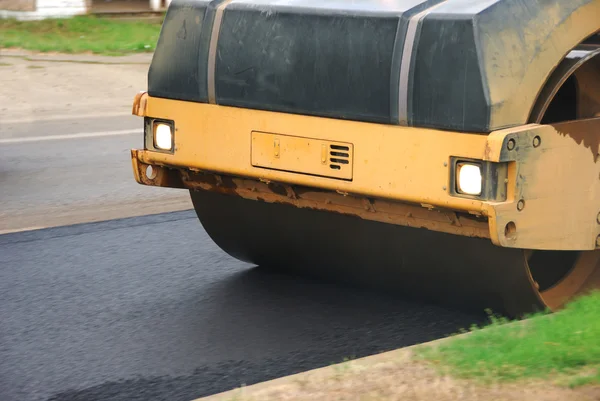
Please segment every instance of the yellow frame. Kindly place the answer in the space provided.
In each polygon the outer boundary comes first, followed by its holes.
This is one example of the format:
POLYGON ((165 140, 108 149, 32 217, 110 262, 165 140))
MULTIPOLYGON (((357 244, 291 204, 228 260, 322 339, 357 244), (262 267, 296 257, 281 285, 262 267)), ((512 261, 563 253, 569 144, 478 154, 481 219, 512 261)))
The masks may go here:
MULTIPOLYGON (((339 194, 409 204, 428 209, 449 210, 488 218, 490 238, 496 245, 530 249, 563 249, 586 250, 595 249, 600 226, 596 221, 598 212, 600 163, 588 155, 600 150, 588 148, 578 137, 595 135, 600 125, 600 119, 585 120, 553 126, 532 124, 485 134, 465 133, 358 122, 246 109, 157 98, 141 93, 134 100, 133 114, 175 121, 174 154, 137 150, 132 152, 136 181, 151 185, 138 174, 140 165, 164 166, 187 172, 205 172, 251 180, 306 187, 339 194), (252 135, 255 131, 353 144, 353 169, 351 181, 252 166, 251 156, 252 135), (450 191, 450 161, 452 157, 508 163, 507 198, 501 202, 453 196, 450 191), (565 166, 557 172, 556 163, 561 163, 565 166), (541 146, 533 146, 535 140, 541 140, 541 146)), ((272 142, 266 141, 262 150, 266 153, 273 152, 272 142)))

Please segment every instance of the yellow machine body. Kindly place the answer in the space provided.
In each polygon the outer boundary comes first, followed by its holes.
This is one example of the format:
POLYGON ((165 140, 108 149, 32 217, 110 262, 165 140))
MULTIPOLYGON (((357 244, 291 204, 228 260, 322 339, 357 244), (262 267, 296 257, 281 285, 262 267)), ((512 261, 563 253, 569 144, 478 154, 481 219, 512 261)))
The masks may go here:
MULTIPOLYGON (((427 128, 413 124, 374 122, 219 104, 214 82, 218 60, 214 29, 208 56, 208 101, 179 100, 140 92, 134 99, 133 114, 145 118, 145 147, 131 151, 134 176, 139 184, 188 189, 201 222, 218 245, 233 256, 255 264, 377 284, 417 296, 480 308, 493 307, 513 316, 547 307, 555 311, 575 296, 600 287, 600 40, 595 33, 600 27, 600 19, 583 12, 600 13, 600 1, 588 1, 561 23, 561 8, 545 10, 560 26, 548 30, 543 51, 507 30, 480 42, 487 76, 502 75, 488 89, 490 108, 489 131, 473 132, 479 121, 475 117, 462 129, 427 128), (501 55, 519 43, 519 51, 531 51, 531 59, 517 66, 503 61, 501 55), (171 147, 157 147, 157 126, 169 126, 171 147)), ((225 1, 216 11, 215 24, 222 24, 223 13, 230 5, 225 1)), ((418 123, 419 97, 412 107, 418 123)), ((532 26, 545 19, 537 15, 532 26)))

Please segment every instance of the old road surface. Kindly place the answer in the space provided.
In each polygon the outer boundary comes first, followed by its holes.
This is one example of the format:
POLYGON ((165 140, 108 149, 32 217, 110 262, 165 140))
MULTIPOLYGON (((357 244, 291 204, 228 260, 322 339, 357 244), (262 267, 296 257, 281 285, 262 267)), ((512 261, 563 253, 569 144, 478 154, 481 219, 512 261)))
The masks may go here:
MULTIPOLYGON (((480 317, 458 311, 410 302, 392 296, 267 272, 237 261, 226 255, 210 240, 195 217, 187 193, 143 187, 132 181, 129 148, 141 145, 140 121, 130 116, 92 108, 75 114, 11 113, 17 117, 0 120, 0 352, 0 401, 187 400, 337 362, 347 357, 358 357, 438 338, 466 326, 480 317)), ((68 83, 76 82, 75 64, 40 64, 30 74, 51 74, 53 68, 70 77, 68 83)), ((100 67, 85 65, 80 74, 90 79, 101 73, 100 67)), ((0 97, 0 105, 9 110, 13 100, 0 97)), ((131 73, 140 75, 139 84, 143 85, 143 74, 132 68, 131 73)), ((61 102, 57 91, 49 102, 61 102)), ((19 67, 17 58, 9 63, 19 67)))

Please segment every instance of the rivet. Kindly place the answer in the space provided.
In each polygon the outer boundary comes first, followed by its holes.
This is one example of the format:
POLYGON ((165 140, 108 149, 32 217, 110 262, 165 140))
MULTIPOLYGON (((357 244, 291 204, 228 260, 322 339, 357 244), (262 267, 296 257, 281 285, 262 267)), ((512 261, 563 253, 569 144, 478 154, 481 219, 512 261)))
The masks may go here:
POLYGON ((443 189, 444 191, 448 189, 447 188, 446 186, 443 186, 443 189))
POLYGON ((443 163, 444 167, 447 167, 448 163, 446 162, 443 163))
POLYGON ((512 150, 514 149, 516 144, 515 140, 511 138, 508 142, 507 145, 508 150, 512 150))
MULTIPOLYGON (((518 201, 517 205, 517 209, 520 211, 522 211, 524 209, 525 205, 525 201, 522 199, 518 201)), ((599 217, 600 219, 600 214, 599 217)))
POLYGON ((541 138, 539 136, 535 136, 533 140, 533 146, 537 148, 541 143, 541 138))

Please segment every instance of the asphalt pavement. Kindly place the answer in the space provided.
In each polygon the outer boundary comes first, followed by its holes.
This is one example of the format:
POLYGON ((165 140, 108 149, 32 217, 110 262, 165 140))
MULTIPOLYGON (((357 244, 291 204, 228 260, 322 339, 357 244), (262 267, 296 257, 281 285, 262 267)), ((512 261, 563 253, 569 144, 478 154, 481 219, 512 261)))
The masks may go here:
POLYGON ((97 221, 172 211, 188 210, 192 208, 188 193, 181 190, 156 188, 139 185, 134 181, 129 149, 143 147, 141 119, 133 116, 116 114, 98 117, 78 118, 72 117, 59 120, 3 123, 0 127, 0 233, 97 221))
MULTIPOLYGON (((22 74, 40 74, 26 103, 8 84, 0 97, 0 109, 4 110, 0 124, 0 233, 0 305, 0 401, 187 400, 338 362, 347 357, 359 357, 439 338, 482 318, 465 312, 406 301, 402 297, 285 275, 241 263, 222 252, 207 235, 196 218, 186 191, 143 187, 133 181, 128 149, 141 145, 141 123, 120 106, 130 101, 132 90, 126 85, 110 94, 102 87, 120 66, 105 71, 100 66, 48 63, 31 71, 17 59, 13 79, 30 79, 22 74), (96 82, 96 86, 84 90, 114 96, 113 104, 93 97, 73 110, 65 106, 81 92, 58 95, 54 112, 49 93, 37 95, 36 87, 51 89, 56 77, 67 72, 73 82, 96 82), (40 113, 27 114, 27 107, 40 113)), ((123 67, 140 84, 146 71, 138 71, 123 67)))
POLYGON ((187 400, 341 361, 348 357, 359 357, 439 338, 473 322, 476 317, 448 309, 407 302, 399 298, 271 272, 236 261, 217 248, 204 231, 192 212, 185 211, 159 215, 0 235, 0 393, 3 401, 44 400, 187 400))

